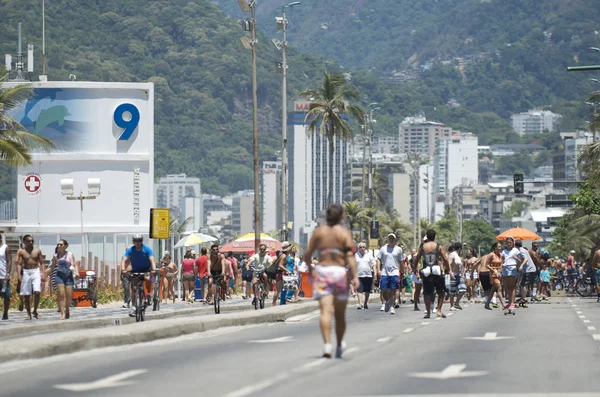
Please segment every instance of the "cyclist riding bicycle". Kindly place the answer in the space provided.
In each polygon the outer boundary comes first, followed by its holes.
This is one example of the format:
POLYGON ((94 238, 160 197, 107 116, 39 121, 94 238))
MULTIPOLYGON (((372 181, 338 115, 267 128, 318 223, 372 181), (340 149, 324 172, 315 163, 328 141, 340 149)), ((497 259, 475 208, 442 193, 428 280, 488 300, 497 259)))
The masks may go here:
MULTIPOLYGON (((272 263, 272 259, 267 252, 267 248, 265 244, 260 244, 259 249, 259 253, 255 253, 246 264, 247 271, 250 269, 251 264, 254 264, 254 267, 252 283, 257 284, 260 280, 263 285, 264 292, 268 294, 269 289, 270 291, 268 277, 265 271, 272 263)), ((256 298, 255 295, 253 302, 253 305, 256 298)))
POLYGON ((209 287, 207 303, 209 304, 212 302, 213 284, 214 278, 220 278, 221 282, 221 287, 226 289, 227 283, 226 275, 230 274, 231 263, 227 260, 223 254, 219 253, 219 247, 216 243, 211 246, 211 250, 208 262, 209 278, 209 287))
MULTIPOLYGON (((122 273, 147 273, 156 271, 156 264, 153 251, 149 246, 143 244, 143 237, 140 233, 133 236, 133 241, 134 245, 127 249, 122 259, 120 267, 122 273)), ((131 278, 131 283, 132 297, 135 297, 135 288, 137 279, 137 275, 131 278)), ((145 277, 146 285, 148 291, 152 289, 150 278, 145 277)), ((136 308, 132 304, 132 308, 129 315, 134 317, 136 308)), ((134 299, 132 303, 136 303, 134 299)))

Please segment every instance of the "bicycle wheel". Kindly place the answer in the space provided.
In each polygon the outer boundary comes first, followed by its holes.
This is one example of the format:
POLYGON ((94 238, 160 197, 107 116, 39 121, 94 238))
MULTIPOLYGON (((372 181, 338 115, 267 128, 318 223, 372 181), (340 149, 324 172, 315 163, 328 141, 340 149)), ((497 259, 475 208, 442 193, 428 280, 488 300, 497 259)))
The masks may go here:
POLYGON ((137 296, 136 299, 136 322, 140 322, 144 321, 144 306, 145 302, 144 301, 143 290, 139 290, 135 292, 137 296))
POLYGON ((219 314, 220 312, 220 288, 218 284, 219 283, 215 283, 214 290, 214 294, 213 299, 215 314, 219 314))
POLYGON ((254 292, 254 302, 255 310, 258 310, 260 302, 259 301, 260 299, 258 294, 260 293, 260 289, 259 287, 255 285, 253 288, 254 292))
POLYGON ((588 297, 592 295, 593 290, 592 285, 582 280, 580 280, 580 281, 577 285, 576 292, 582 297, 588 297))
POLYGON ((260 309, 264 309, 265 305, 265 295, 262 288, 260 290, 260 309))
POLYGON ((91 305, 93 308, 97 308, 97 291, 96 287, 95 287, 90 290, 90 295, 91 305))

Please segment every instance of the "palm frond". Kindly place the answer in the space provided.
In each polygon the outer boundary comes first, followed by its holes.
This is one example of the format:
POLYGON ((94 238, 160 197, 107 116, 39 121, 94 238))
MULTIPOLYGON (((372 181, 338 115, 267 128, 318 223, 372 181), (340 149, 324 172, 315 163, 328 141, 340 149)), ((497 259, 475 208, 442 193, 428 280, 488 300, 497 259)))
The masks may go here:
POLYGON ((12 166, 25 166, 31 164, 32 159, 30 154, 28 148, 24 146, 17 142, 5 140, 0 139, 0 161, 12 166))
POLYGON ((20 85, 4 89, 0 93, 0 102, 3 106, 3 112, 5 115, 5 112, 13 109, 29 98, 33 92, 32 88, 28 85, 22 84, 24 85, 20 85))

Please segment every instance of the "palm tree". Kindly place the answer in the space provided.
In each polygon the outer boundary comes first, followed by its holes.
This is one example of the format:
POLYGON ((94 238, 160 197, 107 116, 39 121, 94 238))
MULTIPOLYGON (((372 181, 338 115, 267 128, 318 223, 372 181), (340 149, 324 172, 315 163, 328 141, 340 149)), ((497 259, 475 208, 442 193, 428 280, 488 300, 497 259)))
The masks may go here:
MULTIPOLYGON (((54 144, 49 140, 40 136, 30 133, 17 121, 7 114, 17 108, 32 95, 33 91, 28 85, 18 85, 13 87, 0 89, 0 161, 12 166, 23 166, 30 165, 32 162, 30 151, 33 149, 39 149, 45 151, 49 151, 55 148, 54 144)), ((0 82, 5 81, 8 75, 4 68, 0 72, 0 82)))
POLYGON ((341 75, 335 74, 331 74, 325 70, 323 84, 315 90, 309 89, 302 92, 299 95, 311 100, 308 113, 305 118, 305 125, 308 121, 307 132, 311 133, 316 130, 320 135, 325 135, 328 141, 329 151, 328 184, 328 206, 333 202, 334 178, 333 172, 334 154, 334 139, 347 140, 352 138, 353 134, 351 126, 342 116, 344 114, 349 114, 362 122, 364 116, 364 112, 361 108, 346 103, 352 99, 356 100, 360 98, 358 92, 354 87, 347 86, 345 78, 341 75))
POLYGON ((347 203, 347 201, 343 203, 344 209, 344 214, 349 226, 351 232, 354 232, 354 228, 362 224, 366 219, 364 211, 359 200, 355 200, 347 203))

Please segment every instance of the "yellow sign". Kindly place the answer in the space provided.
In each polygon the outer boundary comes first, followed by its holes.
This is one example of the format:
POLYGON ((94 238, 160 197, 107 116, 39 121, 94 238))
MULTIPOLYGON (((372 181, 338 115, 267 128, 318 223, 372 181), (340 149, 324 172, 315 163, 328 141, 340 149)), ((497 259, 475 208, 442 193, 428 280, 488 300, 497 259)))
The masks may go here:
POLYGON ((150 212, 150 238, 155 239, 166 239, 170 238, 170 209, 152 208, 150 212))
POLYGON ((378 245, 378 239, 369 239, 369 249, 371 250, 375 250, 379 248, 378 245))

